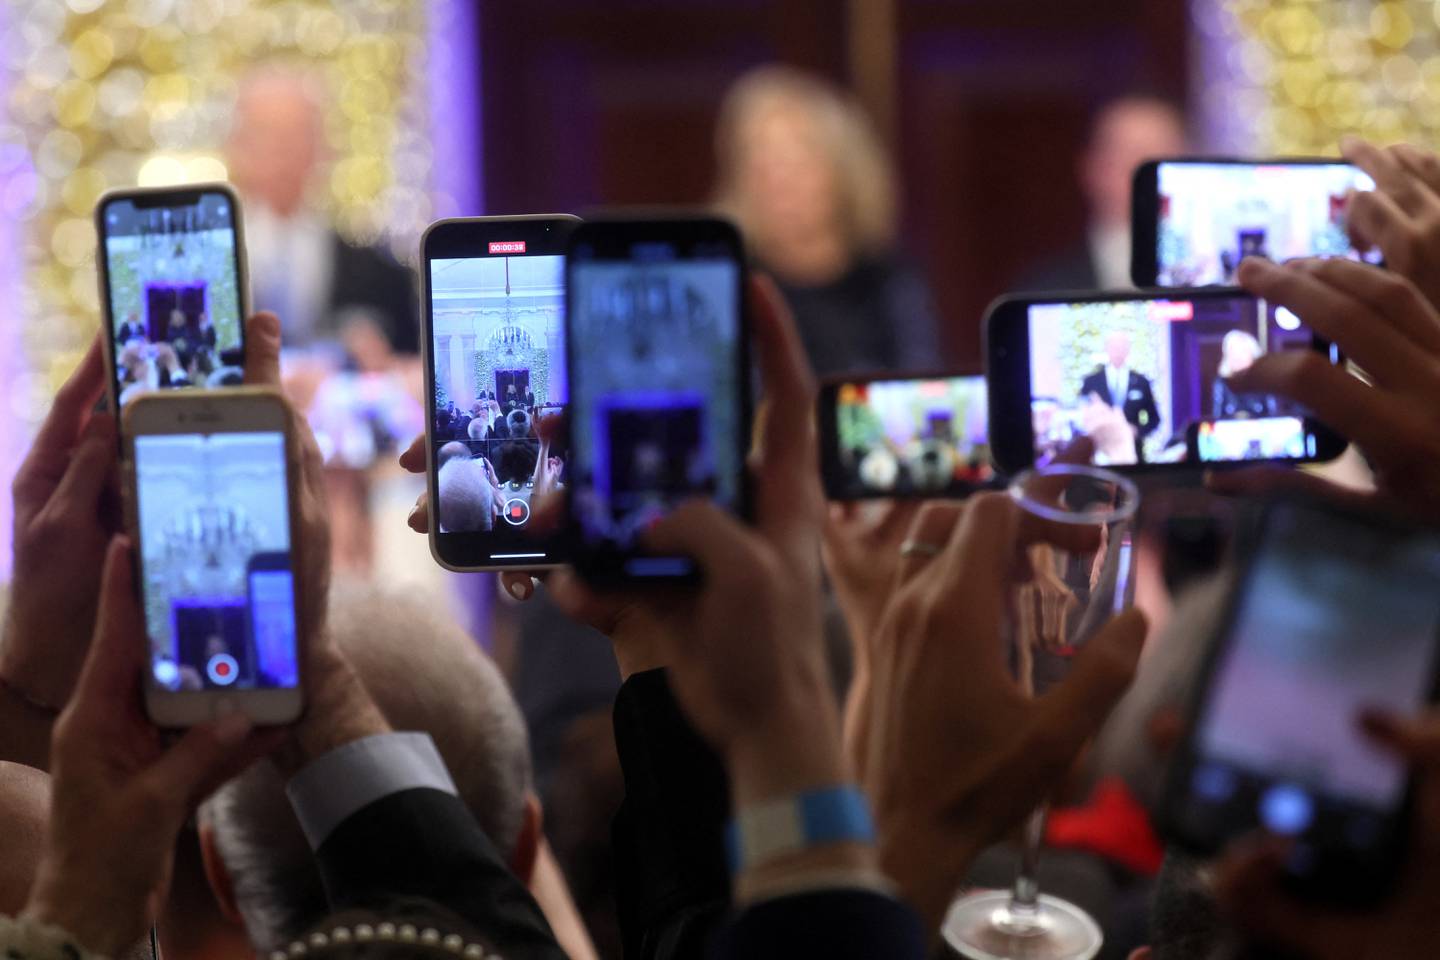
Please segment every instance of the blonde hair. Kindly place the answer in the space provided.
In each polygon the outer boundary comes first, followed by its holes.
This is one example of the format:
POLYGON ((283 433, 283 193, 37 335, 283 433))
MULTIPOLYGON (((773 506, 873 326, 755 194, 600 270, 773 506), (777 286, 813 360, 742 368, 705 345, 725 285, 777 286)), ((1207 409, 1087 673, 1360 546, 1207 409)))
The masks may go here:
POLYGON ((804 116, 813 129, 819 148, 835 171, 836 205, 847 248, 855 253, 874 254, 890 248, 896 233, 897 186, 892 162, 868 114, 854 97, 817 76, 786 66, 770 65, 751 70, 734 83, 721 106, 716 132, 718 178, 715 203, 720 210, 735 219, 751 240, 759 236, 753 217, 740 194, 739 173, 744 146, 743 130, 775 106, 789 107, 804 116))
POLYGON ((1259 341, 1247 331, 1235 329, 1226 333, 1222 340, 1221 347, 1221 359, 1218 372, 1221 377, 1228 377, 1235 372, 1230 366, 1229 355, 1234 345, 1243 342, 1250 352, 1252 359, 1257 359, 1262 355, 1263 351, 1259 341))

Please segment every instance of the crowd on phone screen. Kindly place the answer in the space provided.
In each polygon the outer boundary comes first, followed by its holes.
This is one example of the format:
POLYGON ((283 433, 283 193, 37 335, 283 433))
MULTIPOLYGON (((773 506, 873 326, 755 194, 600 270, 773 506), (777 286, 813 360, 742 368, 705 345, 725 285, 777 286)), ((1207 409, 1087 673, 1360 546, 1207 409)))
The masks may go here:
POLYGON ((159 337, 152 340, 144 325, 133 315, 121 322, 115 334, 117 373, 123 399, 137 392, 172 387, 199 386, 213 387, 239 385, 241 373, 237 367, 224 365, 219 354, 216 330, 208 314, 203 311, 192 319, 179 309, 172 311, 159 337))
MULTIPOLYGON (((1166 624, 1147 640, 1145 615, 1131 611, 1105 625, 1052 697, 1019 698, 1003 663, 1003 595, 1025 535, 1009 497, 871 505, 825 504, 812 425, 816 367, 830 374, 878 359, 899 372, 934 341, 919 276, 893 252, 893 187, 872 133, 851 100, 813 79, 772 68, 743 80, 722 112, 720 204, 743 224, 761 265, 777 279, 751 285, 763 409, 751 463, 765 478, 753 526, 694 502, 654 526, 652 542, 696 557, 706 576, 698 588, 607 594, 552 570, 542 588, 527 573, 501 577, 511 595, 549 608, 609 640, 613 760, 592 698, 555 694, 585 682, 582 659, 563 655, 512 693, 495 663, 441 612, 393 589, 331 580, 326 479, 309 429, 296 420, 300 449, 298 567, 306 713, 289 729, 253 729, 241 713, 165 738, 146 719, 139 691, 146 646, 116 484, 116 419, 96 403, 108 389, 99 341, 61 389, 14 484, 14 576, 0 646, 0 947, 6 956, 916 957, 944 949, 938 936, 947 905, 967 883, 1005 884, 996 852, 1044 797, 1072 810, 1049 885, 1103 918, 1110 949, 1135 960, 1253 955, 1387 960, 1434 957, 1440 922, 1440 714, 1391 718, 1372 733, 1420 776, 1412 850, 1392 894, 1361 911, 1299 901, 1279 879, 1279 853, 1264 843, 1200 864, 1160 847, 1147 821, 1175 712, 1186 696, 1222 604, 1224 574, 1201 581, 1169 575, 1166 624), (738 843, 727 852, 727 823, 827 790, 868 797, 873 834, 798 844, 757 863, 738 843), (532 750, 522 712, 531 697, 550 689, 565 732, 532 750), (608 836, 575 836, 578 825, 616 804, 608 836), (838 616, 849 638, 839 671, 826 622, 838 616)), ((1215 411, 1300 402, 1351 440, 1374 469, 1368 492, 1285 471, 1233 474, 1211 483, 1217 498, 1299 489, 1440 520, 1440 161, 1434 154, 1346 141, 1344 153, 1378 184, 1351 204, 1351 232, 1393 269, 1346 262, 1245 262, 1236 277, 1250 292, 1300 312, 1370 373, 1370 382, 1297 353, 1260 357, 1250 342, 1226 341, 1215 411)), ((1070 286, 1118 285, 1129 170, 1152 153, 1180 153, 1178 116, 1161 102, 1133 98, 1100 113, 1081 169, 1093 228, 1070 260, 1039 271, 1070 286)), ((498 486, 525 474, 559 484, 539 421, 546 408, 520 392, 442 408, 433 425, 443 486, 463 466, 474 500, 469 529, 490 529, 498 486), (534 461, 492 463, 474 445, 525 443, 534 461)), ((122 386, 145 379, 204 381, 215 369, 213 332, 181 315, 154 343, 135 323, 118 342, 122 386)), ((282 317, 260 312, 246 321, 244 380, 277 388, 282 317)), ((1195 557, 1165 554, 1152 566, 1169 574, 1195 557)), ((424 438, 400 459, 425 470, 424 438)), ((423 497, 410 524, 423 531, 432 518, 423 497)))

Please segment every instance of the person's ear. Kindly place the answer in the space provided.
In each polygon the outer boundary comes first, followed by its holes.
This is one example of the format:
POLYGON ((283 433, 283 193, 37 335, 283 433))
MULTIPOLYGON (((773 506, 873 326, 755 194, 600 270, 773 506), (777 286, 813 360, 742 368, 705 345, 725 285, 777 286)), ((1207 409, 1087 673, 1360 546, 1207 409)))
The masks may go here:
POLYGON ((522 883, 529 886, 534 872, 542 835, 543 817, 541 804, 537 795, 532 791, 526 791, 524 802, 524 809, 521 826, 510 859, 511 870, 522 883))
POLYGON ((222 915, 228 920, 243 927, 244 921, 235 898, 232 880, 216 845, 213 825, 202 816, 198 825, 199 843, 203 866, 210 888, 222 915))

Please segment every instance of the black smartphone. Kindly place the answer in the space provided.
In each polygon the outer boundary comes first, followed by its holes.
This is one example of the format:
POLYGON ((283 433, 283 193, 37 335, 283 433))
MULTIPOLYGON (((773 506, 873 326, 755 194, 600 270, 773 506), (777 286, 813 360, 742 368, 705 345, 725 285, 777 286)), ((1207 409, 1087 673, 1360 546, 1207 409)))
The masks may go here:
POLYGON ((585 576, 600 582, 694 579, 699 570, 691 557, 649 555, 641 543, 646 529, 688 498, 706 497, 739 517, 750 515, 746 457, 751 431, 750 361, 745 258, 738 230, 720 218, 589 221, 571 233, 566 266, 570 329, 567 341, 571 454, 569 496, 575 565, 585 576))
POLYGON ((994 478, 988 442, 987 388, 983 376, 936 373, 902 377, 890 374, 867 378, 848 377, 822 383, 818 403, 822 477, 828 499, 837 501, 876 498, 964 497, 994 478))
POLYGON ((991 448, 996 464, 1006 473, 1049 462, 1078 435, 1089 435, 1096 445, 1095 463, 1131 471, 1192 469, 1259 460, 1309 462, 1330 460, 1343 451, 1346 442, 1283 397, 1235 392, 1225 379, 1268 352, 1315 349, 1339 364, 1339 349, 1315 337, 1295 314, 1235 288, 1211 288, 1125 293, 1079 293, 1004 297, 990 305, 985 324, 991 448))
POLYGON ((244 320, 250 310, 240 203, 231 188, 223 183, 166 188, 121 190, 105 194, 96 205, 96 222, 100 251, 97 263, 107 334, 105 340, 111 379, 111 399, 116 410, 138 394, 158 389, 234 387, 243 382, 244 320))
POLYGON ((1271 159, 1176 159, 1151 160, 1138 167, 1133 180, 1132 213, 1132 278, 1137 286, 1186 287, 1233 283, 1239 262, 1246 256, 1262 256, 1279 262, 1297 257, 1340 256, 1380 263, 1379 251, 1356 252, 1346 232, 1347 199, 1351 190, 1374 190, 1374 182, 1363 170, 1339 159, 1311 158, 1271 159))
POLYGON ((430 537, 432 554, 443 567, 459 571, 551 567, 565 561, 561 531, 533 532, 531 522, 533 498, 564 486, 569 470, 564 434, 543 422, 563 413, 567 401, 565 247, 579 219, 566 215, 446 219, 430 225, 421 241, 424 299, 422 339, 426 380, 427 480, 433 510, 430 537))
POLYGON ((1378 708, 1410 716, 1436 697, 1440 653, 1440 533, 1385 518, 1292 499, 1268 504, 1250 541, 1219 635, 1215 638, 1191 708, 1188 737, 1171 760, 1161 818, 1168 836, 1195 852, 1210 855, 1238 836, 1261 829, 1294 842, 1286 871, 1297 885, 1323 897, 1351 900, 1379 896, 1396 875, 1408 821, 1409 779, 1403 763, 1366 739, 1356 723, 1361 710, 1378 708))

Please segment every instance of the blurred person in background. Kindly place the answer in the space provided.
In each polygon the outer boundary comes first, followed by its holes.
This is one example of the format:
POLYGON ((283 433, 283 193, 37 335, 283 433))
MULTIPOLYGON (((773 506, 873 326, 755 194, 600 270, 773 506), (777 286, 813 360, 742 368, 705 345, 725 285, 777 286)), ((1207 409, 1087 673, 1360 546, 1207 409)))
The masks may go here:
POLYGON ((249 265, 256 309, 274 310, 282 319, 286 347, 305 346, 328 340, 352 339, 341 326, 367 321, 384 336, 391 350, 410 355, 419 351, 413 274, 380 248, 351 246, 336 233, 312 200, 324 154, 323 97, 300 70, 272 65, 257 68, 242 79, 225 148, 227 169, 244 200, 249 265))
POLYGON ((793 310, 812 365, 819 376, 866 370, 924 369, 935 366, 938 348, 936 314, 929 288, 918 270, 896 251, 897 188, 892 164, 869 117, 852 97, 819 78, 788 67, 766 66, 746 74, 732 87, 722 106, 717 128, 717 205, 741 225, 752 256, 777 282, 793 310))
POLYGON ((1058 290, 1123 289, 1131 287, 1131 201, 1133 173, 1146 160, 1184 155, 1187 151, 1185 119, 1179 108, 1165 99, 1150 95, 1130 94, 1104 104, 1095 114, 1088 142, 1077 163, 1078 180, 1087 206, 1086 235, 1061 255, 1034 267, 1022 277, 1015 289, 1035 291, 1058 290))
MULTIPOLYGON (((332 228, 318 200, 323 193, 325 96, 316 78, 297 65, 274 63, 258 66, 241 78, 225 152, 227 168, 245 203, 246 244, 255 308, 272 310, 281 318, 285 357, 284 384, 288 398, 312 421, 326 462, 336 568, 391 581, 416 568, 415 557, 393 557, 377 547, 387 510, 400 510, 414 494, 409 482, 396 489, 376 468, 395 445, 390 426, 419 417, 418 321, 415 277, 383 248, 351 246, 332 228)), ((439 582, 432 576, 424 588, 439 592, 439 582)))

